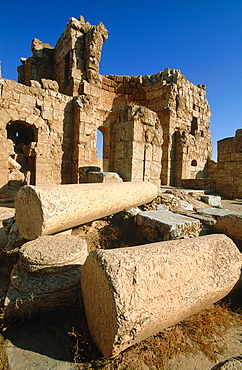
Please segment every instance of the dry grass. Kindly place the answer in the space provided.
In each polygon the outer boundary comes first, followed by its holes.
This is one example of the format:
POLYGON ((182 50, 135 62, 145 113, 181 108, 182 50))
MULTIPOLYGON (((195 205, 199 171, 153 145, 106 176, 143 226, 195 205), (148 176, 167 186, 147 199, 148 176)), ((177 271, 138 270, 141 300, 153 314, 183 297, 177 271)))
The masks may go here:
POLYGON ((83 328, 76 333, 76 327, 71 335, 76 339, 75 354, 75 359, 77 363, 81 363, 80 369, 85 369, 88 363, 88 369, 122 370, 124 369, 135 370, 144 364, 160 370, 163 369, 168 360, 180 353, 195 353, 200 350, 212 361, 216 361, 218 355, 223 353, 226 349, 226 344, 223 338, 229 328, 238 326, 242 324, 242 316, 238 313, 233 312, 228 306, 220 303, 212 306, 212 307, 192 316, 191 317, 155 336, 149 338, 134 346, 129 348, 114 359, 105 359, 101 357, 91 340, 88 332, 83 332, 83 328))
POLYGON ((4 343, 4 340, 0 333, 0 370, 7 370, 8 368, 8 362, 6 354, 3 347, 4 343))

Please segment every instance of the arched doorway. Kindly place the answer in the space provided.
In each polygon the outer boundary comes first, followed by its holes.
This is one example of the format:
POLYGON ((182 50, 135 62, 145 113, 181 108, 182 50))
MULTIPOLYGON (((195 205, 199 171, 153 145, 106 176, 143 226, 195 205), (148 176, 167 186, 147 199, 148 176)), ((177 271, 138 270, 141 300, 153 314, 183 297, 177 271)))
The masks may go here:
POLYGON ((36 154, 32 147, 31 148, 31 143, 37 141, 37 128, 34 126, 22 121, 15 121, 7 124, 6 126, 7 134, 7 138, 12 140, 14 144, 14 150, 15 154, 13 159, 21 165, 20 172, 24 173, 25 177, 25 182, 28 184, 35 185, 36 163, 36 154))

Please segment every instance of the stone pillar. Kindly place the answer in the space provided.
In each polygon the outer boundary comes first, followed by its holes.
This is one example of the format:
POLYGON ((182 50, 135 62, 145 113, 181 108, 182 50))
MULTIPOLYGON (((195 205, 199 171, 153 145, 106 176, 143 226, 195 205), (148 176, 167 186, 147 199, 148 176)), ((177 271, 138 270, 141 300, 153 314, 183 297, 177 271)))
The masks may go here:
POLYGON ((124 183, 107 183, 85 184, 55 185, 30 186, 23 186, 15 196, 16 221, 20 234, 26 239, 31 240, 43 235, 47 235, 71 228, 136 206, 144 204, 153 200, 158 194, 158 190, 156 186, 149 182, 129 182, 124 183))
POLYGON ((233 241, 226 236, 221 234, 212 235, 188 239, 161 242, 133 247, 122 248, 110 250, 100 250, 90 253, 83 267, 81 280, 82 292, 89 330, 97 346, 105 357, 115 356, 122 351, 140 341, 163 330, 168 327, 207 307, 226 296, 233 288, 240 278, 242 259, 241 254, 233 241))

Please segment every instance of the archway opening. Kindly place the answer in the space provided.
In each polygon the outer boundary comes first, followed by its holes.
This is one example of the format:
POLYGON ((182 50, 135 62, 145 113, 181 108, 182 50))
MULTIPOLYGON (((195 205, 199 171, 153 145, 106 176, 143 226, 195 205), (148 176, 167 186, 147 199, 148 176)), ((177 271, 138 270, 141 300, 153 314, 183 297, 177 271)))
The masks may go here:
POLYGON ((102 169, 102 171, 109 171, 109 158, 110 138, 110 132, 109 128, 102 126, 100 126, 97 131, 97 137, 96 146, 98 158, 98 164, 102 169))
POLYGON ((97 139, 96 144, 97 154, 97 158, 102 159, 103 157, 103 152, 104 140, 104 136, 102 132, 99 127, 99 129, 97 131, 97 139))
POLYGON ((24 173, 24 181, 28 184, 35 185, 36 179, 36 155, 35 151, 31 147, 31 143, 37 141, 37 131, 36 127, 25 122, 19 121, 14 121, 16 122, 6 124, 7 138, 12 140, 14 144, 14 152, 15 154, 11 156, 17 163, 21 165, 20 172, 24 173))

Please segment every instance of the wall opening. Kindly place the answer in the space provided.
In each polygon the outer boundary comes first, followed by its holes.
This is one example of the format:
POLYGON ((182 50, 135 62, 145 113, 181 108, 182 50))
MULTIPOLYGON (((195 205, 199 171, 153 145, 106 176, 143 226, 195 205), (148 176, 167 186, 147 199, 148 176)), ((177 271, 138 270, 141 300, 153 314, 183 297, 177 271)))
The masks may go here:
POLYGON ((68 86, 69 85, 69 81, 70 67, 70 52, 68 52, 65 57, 64 62, 64 88, 68 86))
POLYGON ((193 117, 191 124, 191 129, 190 134, 191 134, 195 136, 196 131, 197 133, 198 127, 198 121, 196 117, 193 117))
POLYGON ((37 131, 36 127, 25 122, 19 121, 15 121, 15 122, 7 124, 6 128, 7 134, 7 138, 12 140, 14 144, 14 151, 15 155, 11 155, 12 158, 21 165, 20 172, 24 173, 25 178, 25 182, 28 184, 35 185, 36 179, 36 155, 35 151, 31 149, 31 142, 37 142, 37 131))
POLYGON ((97 139, 96 144, 97 154, 97 158, 103 158, 103 150, 104 140, 104 136, 101 130, 99 128, 97 131, 97 139))
POLYGON ((107 127, 101 126, 100 126, 97 131, 97 137, 96 146, 98 158, 99 163, 98 164, 102 169, 102 171, 109 171, 109 161, 110 141, 110 131, 107 127))
POLYGON ((195 159, 191 161, 191 166, 192 166, 196 167, 197 165, 197 159, 196 161, 195 159))

